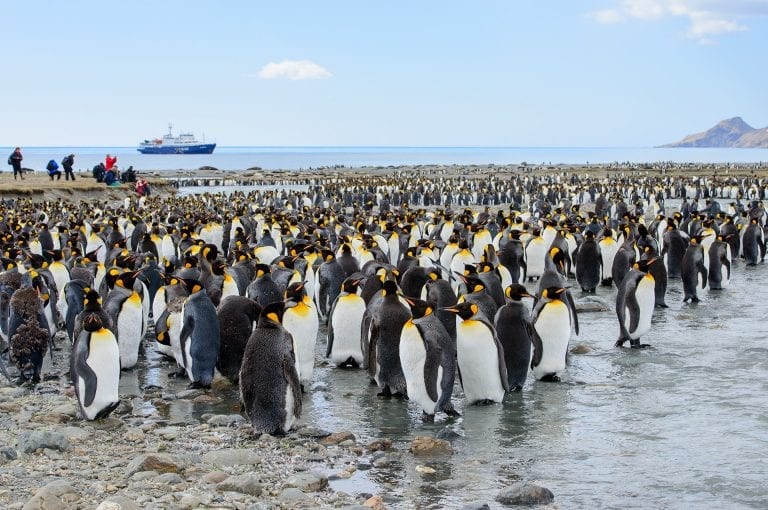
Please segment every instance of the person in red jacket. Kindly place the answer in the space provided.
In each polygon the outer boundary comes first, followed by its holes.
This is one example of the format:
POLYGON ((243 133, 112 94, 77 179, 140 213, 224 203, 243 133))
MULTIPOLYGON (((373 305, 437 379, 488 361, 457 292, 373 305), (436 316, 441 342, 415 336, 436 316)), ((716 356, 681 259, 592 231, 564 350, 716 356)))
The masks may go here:
POLYGON ((109 154, 107 154, 105 160, 105 170, 108 171, 112 169, 115 165, 117 161, 117 156, 113 156, 109 154))

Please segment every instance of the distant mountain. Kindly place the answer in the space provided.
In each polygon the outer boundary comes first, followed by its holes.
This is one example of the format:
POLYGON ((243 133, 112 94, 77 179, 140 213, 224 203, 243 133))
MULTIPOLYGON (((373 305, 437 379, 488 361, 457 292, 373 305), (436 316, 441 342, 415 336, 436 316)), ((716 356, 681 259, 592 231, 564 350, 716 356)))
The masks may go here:
POLYGON ((735 117, 722 121, 707 131, 687 136, 678 142, 665 145, 660 147, 697 147, 726 148, 730 147, 741 148, 768 148, 768 128, 756 129, 747 124, 741 117, 735 117))

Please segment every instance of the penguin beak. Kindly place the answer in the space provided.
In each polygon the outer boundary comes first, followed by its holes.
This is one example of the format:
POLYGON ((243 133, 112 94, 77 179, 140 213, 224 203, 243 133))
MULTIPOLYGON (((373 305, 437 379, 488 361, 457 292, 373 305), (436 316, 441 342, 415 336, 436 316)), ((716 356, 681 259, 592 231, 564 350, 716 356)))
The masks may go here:
POLYGON ((284 308, 286 309, 295 307, 299 304, 297 302, 291 299, 284 301, 284 308))
POLYGON ((446 308, 441 308, 442 310, 447 311, 453 313, 459 313, 460 311, 459 309, 451 307, 444 307, 446 308))

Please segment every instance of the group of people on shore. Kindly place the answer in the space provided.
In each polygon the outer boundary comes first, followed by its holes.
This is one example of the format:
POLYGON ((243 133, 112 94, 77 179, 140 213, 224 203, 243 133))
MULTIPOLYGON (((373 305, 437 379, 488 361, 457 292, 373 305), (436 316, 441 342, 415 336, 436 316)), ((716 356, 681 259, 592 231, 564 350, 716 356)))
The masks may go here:
MULTIPOLYGON (((109 186, 118 186, 124 183, 135 183, 135 190, 138 196, 148 196, 150 192, 148 183, 142 178, 137 178, 136 173, 131 165, 126 171, 121 173, 117 163, 117 156, 107 154, 104 163, 99 163, 93 168, 92 173, 97 182, 102 182, 109 186)), ((48 161, 46 169, 51 181, 61 179, 62 174, 61 167, 64 171, 65 180, 75 181, 75 176, 73 170, 75 154, 69 154, 62 159, 60 165, 54 158, 48 161)), ((21 165, 23 157, 20 147, 16 147, 8 159, 8 164, 12 166, 15 180, 19 178, 24 181, 24 170, 21 165)))

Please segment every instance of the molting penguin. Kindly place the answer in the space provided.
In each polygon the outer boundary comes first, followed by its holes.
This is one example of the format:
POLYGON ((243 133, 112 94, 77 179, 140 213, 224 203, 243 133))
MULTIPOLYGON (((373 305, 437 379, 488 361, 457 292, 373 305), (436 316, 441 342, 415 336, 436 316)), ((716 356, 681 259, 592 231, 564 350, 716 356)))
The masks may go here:
POLYGON ((75 341, 70 362, 70 372, 73 385, 83 417, 88 420, 93 420, 103 418, 109 415, 119 404, 118 390, 120 378, 120 352, 117 340, 112 332, 103 325, 101 318, 98 314, 91 314, 84 318, 83 328, 75 341))
POLYGON ((46 353, 48 352, 50 339, 47 322, 42 309, 42 303, 37 289, 30 287, 24 287, 14 292, 10 300, 9 351, 9 358, 17 367, 19 371, 19 384, 29 380, 33 385, 40 382, 46 353))
POLYGON ((497 336, 503 348, 509 389, 516 391, 522 389, 526 381, 531 357, 531 321, 528 309, 521 301, 523 297, 534 298, 523 285, 515 283, 506 288, 504 292, 509 301, 497 311, 494 321, 497 336))
POLYGON ((331 362, 338 367, 357 367, 363 364, 363 354, 361 344, 361 327, 366 308, 366 302, 357 293, 361 279, 354 276, 346 279, 342 285, 342 291, 334 302, 329 314, 326 357, 329 357, 331 362))
POLYGON ((186 372, 191 382, 190 387, 195 388, 209 388, 212 382, 220 348, 220 330, 215 308, 201 283, 196 280, 183 280, 190 294, 184 302, 182 309, 182 329, 180 335, 180 342, 185 363, 186 372))
POLYGON ((291 283, 286 291, 285 298, 292 304, 284 312, 282 323, 284 328, 293 338, 293 346, 296 366, 300 382, 303 388, 307 387, 311 382, 314 368, 316 340, 319 326, 319 321, 317 311, 312 300, 307 294, 303 283, 291 283))
POLYGON ((446 310, 457 314, 461 321, 457 326, 457 361, 461 384, 469 404, 502 402, 505 393, 508 389, 506 368, 503 349, 490 322, 480 312, 478 305, 474 303, 464 302, 446 310))
POLYGON ((255 279, 249 285, 247 289, 246 296, 258 303, 262 308, 270 303, 282 300, 282 294, 278 286, 272 278, 271 273, 270 265, 260 263, 255 266, 255 279))
POLYGON ((682 261, 681 274, 683 282, 684 296, 684 301, 698 302, 697 287, 700 284, 702 289, 705 288, 708 280, 708 271, 704 264, 703 249, 701 245, 702 235, 698 235, 690 237, 690 243, 686 250, 682 261))
POLYGON ((318 307, 321 317, 327 320, 330 309, 336 298, 341 291, 341 286, 346 277, 346 274, 343 268, 336 259, 332 251, 328 250, 322 250, 323 262, 319 267, 317 273, 318 276, 317 281, 318 286, 317 293, 317 301, 318 307))
POLYGON ((414 401, 421 407, 424 421, 433 421, 435 412, 443 411, 450 415, 458 415, 450 401, 454 384, 456 365, 456 347, 439 319, 434 315, 432 307, 425 301, 407 297, 412 316, 403 327, 399 348, 401 363, 406 380, 409 400, 414 401))
POLYGON ((237 383, 244 353, 255 323, 259 318, 261 307, 253 300, 244 296, 230 296, 223 298, 217 310, 217 316, 220 328, 220 342, 219 355, 216 367, 222 375, 234 383, 237 383))
POLYGON ((249 417, 255 435, 267 434, 276 435, 285 434, 300 416, 302 407, 300 385, 292 353, 292 340, 281 324, 285 306, 283 302, 274 302, 263 308, 256 326, 247 344, 240 372, 240 393, 245 413, 249 417))
POLYGON ((642 345, 638 339, 650 330, 651 322, 655 301, 655 280, 649 268, 656 263, 659 259, 653 258, 648 260, 642 260, 634 264, 633 268, 627 273, 617 291, 616 304, 616 309, 620 330, 619 338, 615 345, 620 348, 626 341, 630 341, 630 346, 634 348, 646 347, 647 343, 642 345))
POLYGON ((532 313, 532 339, 534 350, 531 362, 531 367, 536 380, 557 382, 565 368, 568 345, 571 333, 571 310, 567 304, 566 289, 559 287, 549 287, 543 289, 532 313))

